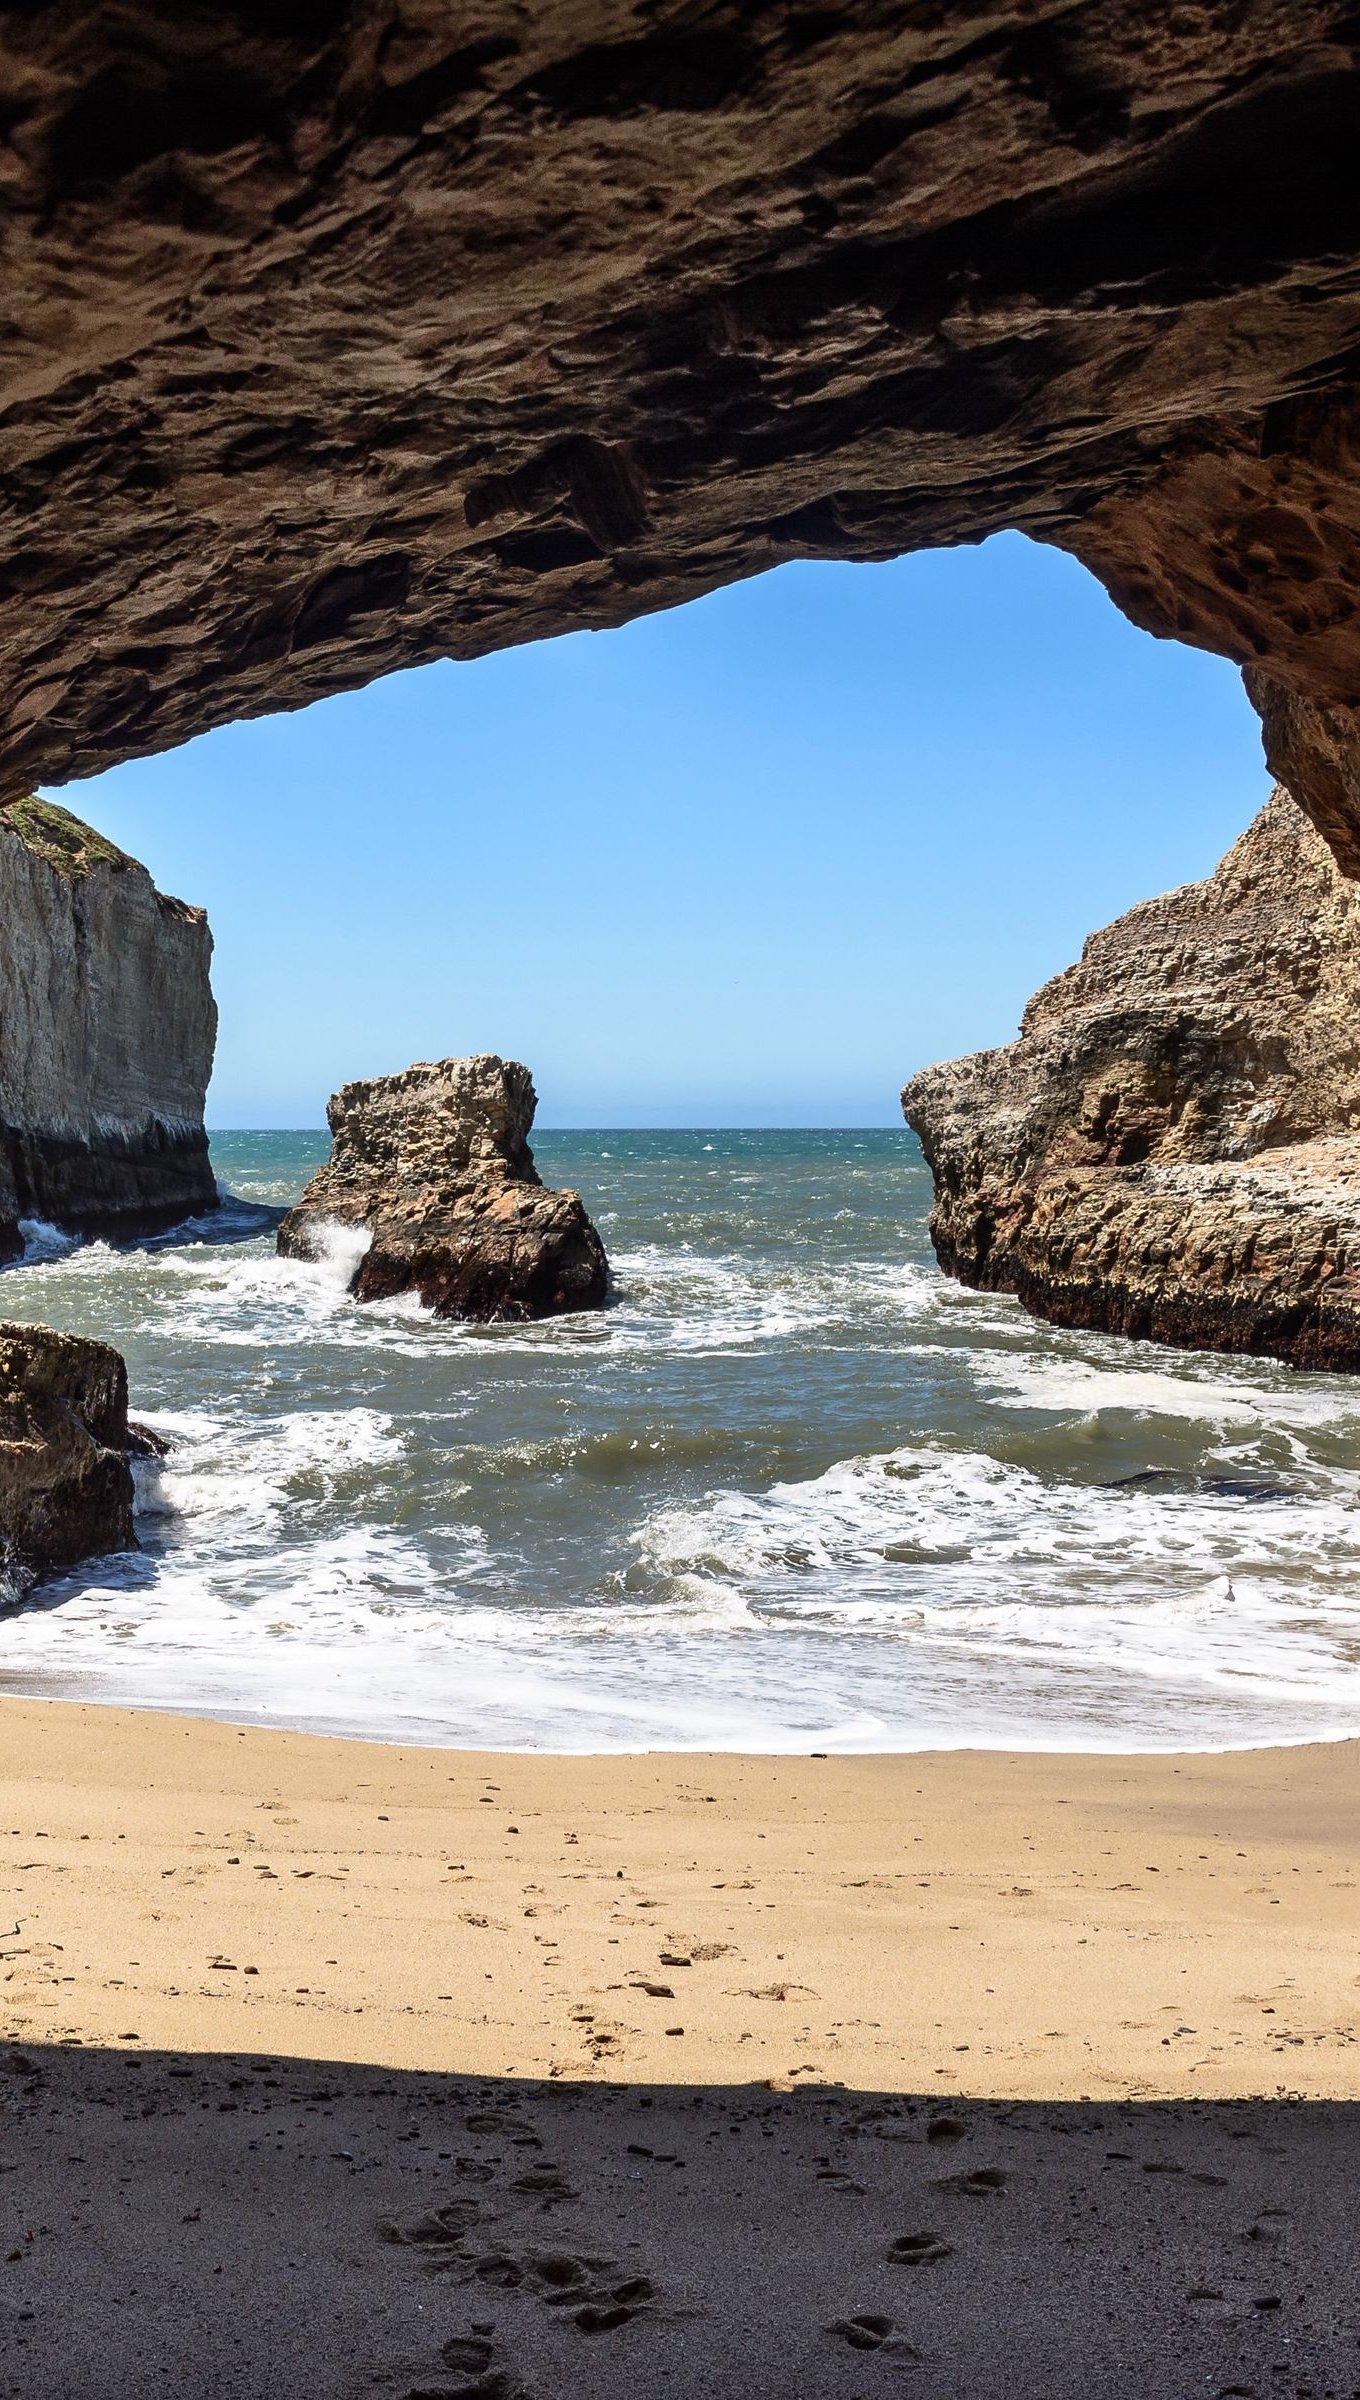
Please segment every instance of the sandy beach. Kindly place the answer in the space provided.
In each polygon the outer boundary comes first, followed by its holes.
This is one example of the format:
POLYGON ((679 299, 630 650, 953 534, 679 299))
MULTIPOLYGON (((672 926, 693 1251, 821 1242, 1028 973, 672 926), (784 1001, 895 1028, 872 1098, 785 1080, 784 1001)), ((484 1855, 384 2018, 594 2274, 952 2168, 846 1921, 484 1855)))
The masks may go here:
POLYGON ((236 2049, 459 2074, 749 2084, 793 2080, 1025 2099, 1360 2095, 1360 1828, 1356 1745, 1331 1745, 1193 1758, 1074 1758, 977 1752, 879 1758, 545 1757, 398 1748, 74 1704, 5 1700, 0 1807, 9 1934, 0 1990, 8 2039, 213 2052, 236 2049))
POLYGON ((867 2393, 909 2364, 929 2391, 1143 2389, 1157 2360, 1160 2392, 1353 2389, 1357 2331, 1345 2217, 1327 2199, 1360 2168, 1360 1845, 1354 1744, 1171 1759, 949 1753, 885 1758, 547 1757, 392 1748, 26 1698, 2 1703, 5 2083, 0 2186, 7 2235, 0 2331, 9 2393, 160 2393, 169 2341, 191 2364, 184 2390, 479 2395, 630 2390, 867 2393))

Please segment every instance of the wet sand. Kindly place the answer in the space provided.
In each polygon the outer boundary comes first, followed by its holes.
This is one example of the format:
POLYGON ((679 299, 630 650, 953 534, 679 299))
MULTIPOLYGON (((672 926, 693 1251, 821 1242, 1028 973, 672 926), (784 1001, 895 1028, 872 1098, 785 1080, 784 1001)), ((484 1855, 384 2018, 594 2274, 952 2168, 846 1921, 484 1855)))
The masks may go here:
POLYGON ((0 1993, 9 2072, 0 2077, 0 2392, 136 2400, 168 2389, 548 2400, 570 2391, 870 2395, 911 2367, 917 2393, 1353 2392, 1360 2387, 1360 2333, 1345 2195, 1360 2168, 1360 1826, 1356 1745, 1163 1760, 961 1754, 869 1759, 555 1758, 402 1750, 66 1703, 2 1702, 0 1993))

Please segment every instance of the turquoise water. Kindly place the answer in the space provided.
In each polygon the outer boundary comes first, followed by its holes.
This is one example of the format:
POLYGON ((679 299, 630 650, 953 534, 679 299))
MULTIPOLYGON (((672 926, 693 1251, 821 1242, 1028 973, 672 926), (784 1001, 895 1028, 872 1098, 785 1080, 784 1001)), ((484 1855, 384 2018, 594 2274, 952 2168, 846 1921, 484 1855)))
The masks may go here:
POLYGON ((126 1353, 135 1410, 172 1438, 170 1458, 141 1477, 141 1552, 52 1585, 3 1617, 0 1685, 401 1738, 564 1749, 687 1747, 871 1749, 974 1743, 1117 1748, 1214 1746, 1360 1731, 1360 1383, 1053 1331, 938 1276, 925 1232, 930 1185, 908 1132, 557 1132, 534 1145, 545 1180, 579 1187, 610 1250, 617 1290, 607 1311, 532 1328, 439 1325, 410 1302, 359 1308, 344 1291, 351 1253, 316 1266, 276 1259, 272 1222, 326 1153, 324 1134, 217 1134, 213 1159, 231 1206, 144 1249, 74 1248, 40 1227, 0 1293, 2 1312, 104 1337, 126 1353))

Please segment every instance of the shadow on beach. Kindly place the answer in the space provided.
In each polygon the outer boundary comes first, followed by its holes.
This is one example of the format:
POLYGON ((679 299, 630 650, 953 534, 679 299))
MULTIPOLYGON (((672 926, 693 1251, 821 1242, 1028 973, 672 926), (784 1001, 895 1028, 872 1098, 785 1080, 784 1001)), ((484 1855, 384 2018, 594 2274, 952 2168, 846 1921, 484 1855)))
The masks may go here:
POLYGON ((466 2078, 250 2056, 37 2047, 0 2052, 0 2165, 8 2234, 0 2302, 3 2393, 53 2400, 160 2400, 170 2390, 252 2400, 553 2400, 673 2394, 676 2400, 858 2400, 904 2388, 935 2400, 1038 2394, 1054 2400, 1354 2395, 1360 2383, 1353 2232, 1344 2198, 1360 2177, 1360 2106, 1289 2101, 1006 2103, 810 2088, 643 2086, 466 2078))

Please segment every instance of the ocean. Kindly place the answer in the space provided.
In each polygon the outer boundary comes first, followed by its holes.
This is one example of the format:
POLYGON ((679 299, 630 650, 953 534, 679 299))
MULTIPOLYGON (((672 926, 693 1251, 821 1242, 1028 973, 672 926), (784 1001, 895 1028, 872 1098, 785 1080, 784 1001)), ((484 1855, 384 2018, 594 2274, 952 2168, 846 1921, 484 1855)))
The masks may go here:
POLYGON ((1360 1382, 1053 1330, 938 1275, 926 1232, 931 1185, 908 1131, 606 1131, 542 1133, 533 1146, 545 1181, 579 1188, 609 1248, 617 1289, 607 1310, 532 1327, 441 1324, 407 1301, 359 1307, 346 1296, 353 1238, 316 1266, 276 1258, 272 1225, 327 1153, 324 1133, 214 1134, 223 1211, 139 1248, 77 1247, 39 1225, 0 1288, 0 1314, 106 1338, 127 1356, 134 1412, 172 1441, 164 1464, 138 1468, 140 1549, 43 1587, 0 1616, 0 1689, 172 1709, 392 1740, 564 1751, 687 1749, 872 1751, 974 1745, 1101 1751, 1231 1747, 1360 1733, 1360 1382))

